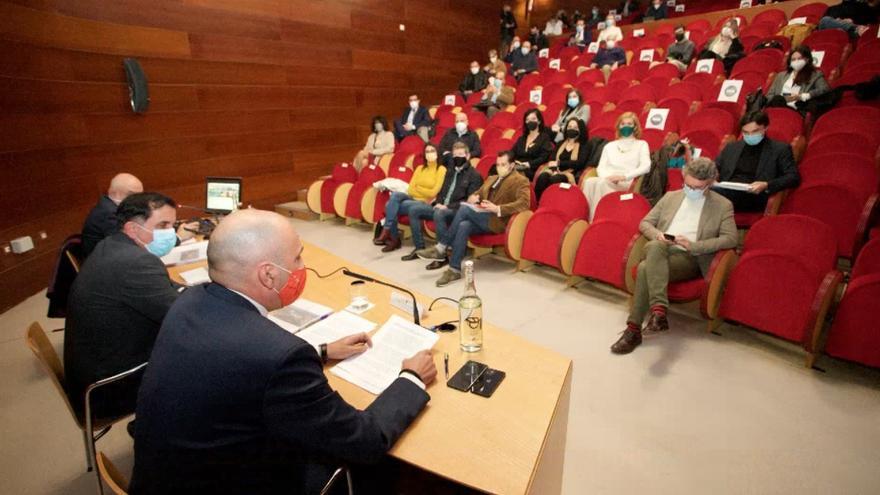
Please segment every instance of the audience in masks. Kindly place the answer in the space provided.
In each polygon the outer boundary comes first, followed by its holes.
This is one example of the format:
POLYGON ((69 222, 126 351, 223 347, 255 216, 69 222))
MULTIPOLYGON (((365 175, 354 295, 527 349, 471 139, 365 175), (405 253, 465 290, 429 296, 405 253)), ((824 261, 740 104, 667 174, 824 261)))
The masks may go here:
POLYGON ((790 52, 787 63, 788 70, 777 73, 767 93, 767 106, 787 106, 806 114, 807 105, 810 100, 828 93, 831 89, 824 77, 822 71, 815 67, 811 50, 805 45, 801 45, 790 52))
POLYGON ((378 161, 382 156, 393 153, 395 149, 395 137, 389 128, 387 121, 384 116, 374 116, 372 120, 371 132, 367 139, 366 145, 356 155, 353 161, 355 168, 359 171, 363 168, 378 161))
POLYGON ((555 135, 554 140, 557 144, 565 138, 564 134, 565 128, 569 121, 574 120, 579 120, 588 125, 590 118, 590 106, 584 102, 580 90, 573 88, 567 92, 565 104, 554 124, 551 126, 551 130, 555 135))
POLYGON ((619 67, 626 64, 626 52, 613 40, 605 41, 605 45, 599 48, 591 61, 590 68, 599 68, 603 73, 607 84, 610 74, 619 67))
POLYGON ((462 81, 459 85, 459 91, 463 98, 466 100, 471 94, 482 91, 486 86, 488 82, 488 76, 481 68, 477 61, 472 61, 470 67, 468 74, 464 77, 462 81))
POLYGON ((558 146, 553 160, 549 162, 535 180, 535 199, 539 201, 544 191, 552 184, 567 182, 571 184, 576 184, 585 168, 591 152, 587 127, 583 121, 578 119, 569 119, 563 127, 564 139, 558 146))
POLYGON ((549 48, 549 43, 546 36, 539 30, 538 26, 533 26, 530 30, 529 41, 531 45, 533 51, 539 51, 546 48, 549 48))
POLYGON ((538 64, 537 55, 532 51, 531 42, 527 40, 522 43, 520 50, 512 52, 509 59, 511 66, 511 72, 518 81, 527 74, 538 71, 539 67, 538 64))
POLYGON ((422 138, 425 142, 429 141, 430 129, 432 125, 432 120, 427 109, 421 106, 418 95, 414 94, 409 96, 409 107, 403 113, 400 119, 395 121, 395 136, 399 141, 411 135, 417 135, 422 138))
POLYGON ((649 5, 644 14, 644 18, 650 18, 654 20, 660 20, 668 18, 667 12, 667 8, 666 4, 664 0, 652 0, 651 4, 649 5))
POLYGON ((504 4, 500 16, 500 53, 506 53, 515 35, 516 29, 518 25, 510 5, 508 4, 504 4))
POLYGON ((507 67, 503 60, 500 59, 498 55, 498 50, 493 49, 488 52, 489 63, 483 67, 483 71, 487 73, 487 77, 491 77, 499 72, 501 72, 506 75, 507 71, 507 67))
MULTIPOLYGON (((685 34, 686 30, 684 25, 679 24, 675 27, 674 34, 675 40, 667 49, 666 62, 675 65, 679 70, 679 74, 684 74, 693 58, 695 49, 695 44, 687 38, 685 34)), ((663 62, 657 61, 651 63, 651 68, 663 62)))
POLYGON ((497 112, 505 109, 509 105, 513 103, 515 97, 514 88, 506 84, 506 76, 504 72, 500 71, 490 78, 487 87, 483 92, 483 96, 480 102, 473 107, 485 111, 490 119, 497 112))
POLYGON ((449 168, 453 147, 455 143, 462 142, 468 146, 470 157, 477 158, 481 156, 480 138, 475 131, 469 128, 468 116, 465 112, 460 112, 455 115, 455 126, 447 130, 439 142, 440 163, 449 168))
POLYGON ((523 122, 522 134, 516 141, 512 149, 512 158, 515 169, 531 180, 539 167, 549 161, 552 153, 554 140, 551 131, 545 125, 542 113, 537 109, 529 109, 524 115, 523 122))

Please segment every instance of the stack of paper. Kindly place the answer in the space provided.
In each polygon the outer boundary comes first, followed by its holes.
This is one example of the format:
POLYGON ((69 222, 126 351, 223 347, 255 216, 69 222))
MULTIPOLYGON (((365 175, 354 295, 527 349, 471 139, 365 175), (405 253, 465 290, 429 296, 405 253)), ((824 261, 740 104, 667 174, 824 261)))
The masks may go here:
POLYGON ((183 279, 187 286, 193 286, 207 283, 211 281, 208 270, 204 267, 199 267, 194 269, 186 271, 180 273, 181 278, 183 279))
POLYGON ((332 373, 371 393, 378 395, 394 382, 400 373, 402 361, 420 351, 432 348, 439 338, 437 334, 394 314, 372 338, 372 347, 363 353, 346 359, 331 369, 332 373))
POLYGON ((750 184, 746 183, 731 182, 727 181, 717 182, 717 183, 713 185, 714 188, 718 188, 739 191, 750 191, 750 184))
POLYGON ((172 249, 170 253, 161 258, 163 262, 166 266, 199 262, 207 259, 207 251, 208 241, 184 243, 172 249))
POLYGON ((305 299, 300 298, 290 305, 272 312, 268 316, 268 318, 289 332, 294 333, 311 324, 332 313, 332 309, 305 299))
POLYGON ((341 311, 331 315, 320 321, 304 328, 297 333, 297 336, 315 346, 325 343, 333 342, 347 336, 359 333, 370 332, 376 327, 377 324, 346 311, 341 311))

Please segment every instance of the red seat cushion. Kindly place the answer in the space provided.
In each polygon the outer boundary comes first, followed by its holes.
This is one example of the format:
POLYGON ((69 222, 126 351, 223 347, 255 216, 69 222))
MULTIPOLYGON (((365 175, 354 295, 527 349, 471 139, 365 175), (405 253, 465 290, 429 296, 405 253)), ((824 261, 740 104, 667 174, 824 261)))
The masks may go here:
POLYGON ((749 228, 753 225, 764 216, 764 212, 737 212, 734 216, 737 227, 742 228, 749 228))
POLYGON ((667 294, 670 301, 677 302, 687 302, 697 300, 701 298, 706 288, 707 284, 704 278, 700 277, 695 279, 685 281, 669 283, 667 290, 667 294))
POLYGON ((829 355, 861 363, 869 366, 880 367, 880 327, 876 323, 874 307, 880 298, 880 272, 855 278, 849 285, 835 315, 825 349, 829 355))
POLYGON ((506 233, 499 233, 497 234, 480 234, 469 237, 469 241, 474 245, 480 247, 492 247, 505 245, 506 241, 506 233))

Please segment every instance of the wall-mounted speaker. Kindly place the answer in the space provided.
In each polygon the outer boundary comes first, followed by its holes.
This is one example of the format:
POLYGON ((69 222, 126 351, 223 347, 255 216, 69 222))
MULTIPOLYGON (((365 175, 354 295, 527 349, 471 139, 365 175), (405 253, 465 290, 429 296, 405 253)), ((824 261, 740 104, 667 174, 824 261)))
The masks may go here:
POLYGON ((124 58, 123 63, 125 71, 129 90, 130 104, 134 113, 145 113, 148 109, 150 100, 149 96, 147 79, 141 66, 137 60, 133 58, 124 58))

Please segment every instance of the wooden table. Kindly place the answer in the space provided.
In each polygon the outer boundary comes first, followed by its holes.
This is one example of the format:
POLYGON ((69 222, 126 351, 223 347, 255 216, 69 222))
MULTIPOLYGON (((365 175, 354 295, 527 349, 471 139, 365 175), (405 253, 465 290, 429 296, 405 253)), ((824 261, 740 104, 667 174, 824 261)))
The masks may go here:
MULTIPOLYGON (((438 374, 437 381, 427 388, 432 398, 427 407, 395 445, 389 454, 398 459, 468 487, 491 493, 508 494, 552 494, 561 492, 562 477, 571 381, 571 360, 484 322, 484 349, 477 353, 465 353, 459 349, 457 332, 442 333, 434 351, 438 374), (473 359, 506 372, 508 376, 489 400, 470 393, 462 393, 446 386, 443 374, 443 352, 450 355, 450 376, 468 360, 473 359)), ((349 303, 349 286, 352 279, 339 273, 322 280, 310 273, 303 297, 340 311, 349 303)), ((306 265, 326 275, 341 266, 385 280, 380 276, 306 242, 304 257, 306 265)), ((376 306, 361 316, 382 325, 392 314, 410 317, 389 304, 391 289, 368 283, 368 294, 376 306)), ((327 372, 331 386, 353 405, 362 409, 372 402, 375 396, 327 372)), ((440 301, 422 323, 425 327, 458 318, 457 308, 440 301)), ((200 263, 169 268, 172 278, 180 282, 179 272, 194 268, 200 263)), ((420 303, 427 306, 431 299, 417 293, 420 303)), ((492 307, 483 309, 491 319, 492 307)))

